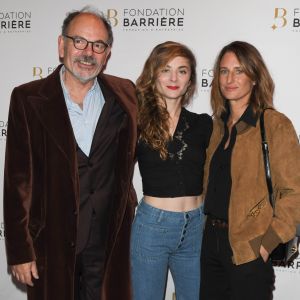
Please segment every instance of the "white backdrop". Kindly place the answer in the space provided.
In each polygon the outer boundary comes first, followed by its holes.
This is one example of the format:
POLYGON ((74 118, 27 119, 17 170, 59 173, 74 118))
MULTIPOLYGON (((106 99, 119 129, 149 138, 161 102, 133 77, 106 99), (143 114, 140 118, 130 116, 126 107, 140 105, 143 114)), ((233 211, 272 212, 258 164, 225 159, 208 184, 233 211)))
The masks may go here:
MULTIPOLYGON (((51 73, 58 64, 57 40, 65 14, 72 9, 79 9, 88 3, 97 7, 109 16, 114 27, 115 42, 106 72, 111 74, 136 80, 150 51, 156 44, 169 40, 179 41, 189 46, 195 52, 198 62, 198 94, 190 108, 194 112, 210 112, 209 103, 209 86, 211 82, 213 62, 219 50, 226 44, 234 40, 245 40, 255 45, 263 55, 276 84, 275 106, 292 120, 299 135, 300 129, 299 109, 300 61, 300 0, 253 0, 249 1, 229 0, 225 1, 211 0, 186 1, 174 0, 129 0, 125 1, 117 0, 92 0, 88 2, 79 0, 68 1, 50 0, 37 1, 33 0, 1 0, 0 11, 0 55, 1 59, 0 120, 0 187, 2 191, 4 157, 9 99, 13 87, 22 83, 44 77, 51 73)), ((291 267, 276 268, 276 281, 275 300, 298 300, 300 296, 300 256, 291 267)), ((0 299, 21 300, 27 297, 12 281, 7 271, 4 243, 5 232, 2 211, 2 192, 0 195, 0 299)), ((139 198, 142 194, 140 178, 137 167, 134 182, 139 198)), ((169 277, 166 299, 172 300, 173 286, 169 277)))

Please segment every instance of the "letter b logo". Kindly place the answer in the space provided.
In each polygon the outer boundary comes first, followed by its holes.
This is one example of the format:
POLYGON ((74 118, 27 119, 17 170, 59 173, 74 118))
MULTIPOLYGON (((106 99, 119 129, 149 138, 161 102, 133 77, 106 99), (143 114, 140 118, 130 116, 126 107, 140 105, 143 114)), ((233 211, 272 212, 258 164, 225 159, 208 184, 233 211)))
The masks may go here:
POLYGON ((275 8, 274 14, 274 18, 275 22, 272 26, 273 31, 274 30, 278 28, 282 28, 286 26, 287 24, 287 18, 286 20, 287 10, 284 8, 275 8))
POLYGON ((112 23, 110 24, 114 27, 118 25, 118 21, 117 17, 118 13, 116 9, 108 9, 107 12, 107 19, 112 23))

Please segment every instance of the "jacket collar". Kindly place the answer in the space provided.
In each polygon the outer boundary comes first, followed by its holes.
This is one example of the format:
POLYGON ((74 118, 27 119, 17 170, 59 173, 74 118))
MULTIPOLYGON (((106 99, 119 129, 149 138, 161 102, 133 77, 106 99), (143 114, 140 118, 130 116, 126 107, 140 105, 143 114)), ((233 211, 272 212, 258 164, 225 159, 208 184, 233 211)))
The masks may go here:
MULTIPOLYGON (((38 91, 34 91, 31 96, 28 97, 29 101, 41 122, 59 148, 70 163, 74 163, 71 153, 76 152, 76 143, 68 113, 60 81, 59 73, 62 65, 59 65, 54 72, 47 77, 41 80, 38 91)), ((131 140, 135 142, 136 134, 136 108, 132 93, 133 84, 129 81, 123 81, 120 85, 120 79, 111 75, 100 74, 97 79, 102 89, 104 86, 109 92, 109 96, 119 103, 119 104, 129 117, 132 135, 133 133, 134 135, 131 140)), ((131 149, 135 149, 135 144, 131 144, 131 149)))
MULTIPOLYGON (((243 133, 243 132, 252 127, 256 127, 256 125, 258 118, 258 114, 254 113, 252 104, 250 103, 240 118, 237 122, 235 126, 236 126, 237 134, 243 133)), ((221 116, 222 121, 223 121, 225 126, 226 126, 229 116, 230 112, 228 103, 226 103, 226 110, 221 116)))
POLYGON ((70 163, 73 163, 71 153, 76 150, 76 144, 64 97, 59 76, 60 65, 55 71, 46 78, 42 79, 40 87, 36 94, 28 97, 29 103, 32 107, 40 121, 63 154, 70 163))

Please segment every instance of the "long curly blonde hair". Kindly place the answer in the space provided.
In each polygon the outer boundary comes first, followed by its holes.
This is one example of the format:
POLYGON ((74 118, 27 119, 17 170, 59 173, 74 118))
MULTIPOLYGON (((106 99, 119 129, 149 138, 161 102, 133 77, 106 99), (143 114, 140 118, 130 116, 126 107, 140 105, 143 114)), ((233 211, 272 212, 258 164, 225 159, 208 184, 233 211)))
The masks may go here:
POLYGON ((168 41, 158 45, 153 49, 145 63, 143 70, 136 83, 138 103, 138 125, 140 133, 140 140, 142 140, 155 150, 159 151, 160 156, 163 160, 167 158, 167 143, 171 137, 169 133, 169 114, 167 110, 166 102, 157 91, 156 83, 159 73, 168 63, 170 61, 176 57, 184 57, 189 61, 191 72, 190 83, 185 94, 183 96, 181 100, 181 105, 185 106, 189 104, 195 92, 197 79, 196 76, 196 60, 194 55, 190 49, 184 45, 173 41, 168 41))

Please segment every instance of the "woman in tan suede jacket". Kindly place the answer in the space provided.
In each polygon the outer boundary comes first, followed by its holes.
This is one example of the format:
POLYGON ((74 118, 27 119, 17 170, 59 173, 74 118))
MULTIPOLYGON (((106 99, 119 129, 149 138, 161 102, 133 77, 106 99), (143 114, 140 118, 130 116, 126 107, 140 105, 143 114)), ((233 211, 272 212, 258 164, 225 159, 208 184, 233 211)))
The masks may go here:
POLYGON ((274 286, 274 273, 269 254, 280 243, 286 242, 294 236, 296 224, 300 222, 300 149, 296 133, 290 120, 273 108, 273 97, 274 85, 271 77, 260 54, 255 47, 245 42, 235 41, 224 47, 216 60, 211 95, 211 101, 214 117, 214 128, 207 153, 206 170, 204 183, 205 189, 205 211, 207 218, 203 239, 201 259, 201 300, 254 300, 262 300, 271 299, 274 286), (276 200, 275 218, 268 197, 268 191, 265 177, 259 120, 260 113, 265 109, 265 129, 269 147, 272 179, 276 200))

